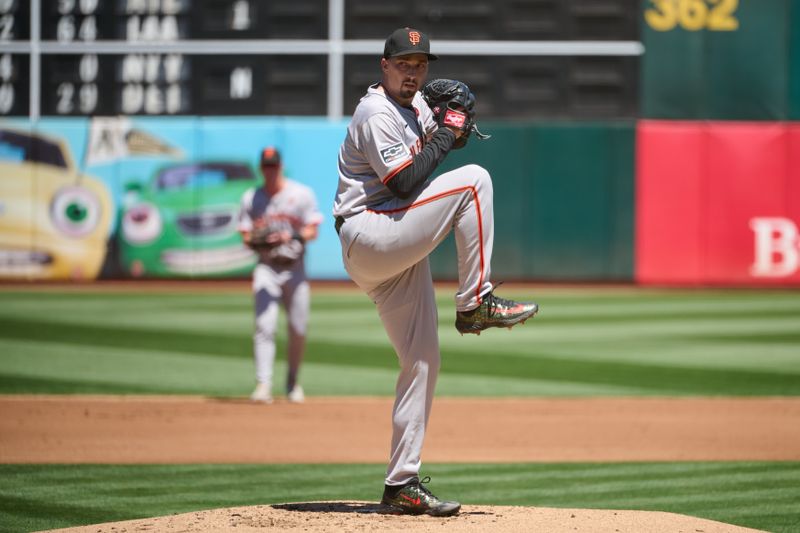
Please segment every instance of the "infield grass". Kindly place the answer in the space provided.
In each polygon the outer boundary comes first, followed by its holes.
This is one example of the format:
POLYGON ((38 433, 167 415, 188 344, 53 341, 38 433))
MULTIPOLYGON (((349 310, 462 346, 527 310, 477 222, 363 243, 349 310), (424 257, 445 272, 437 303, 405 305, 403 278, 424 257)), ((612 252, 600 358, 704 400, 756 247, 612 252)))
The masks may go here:
MULTIPOLYGON (((380 500, 383 465, 72 465, 18 466, 4 465, 0 467, 0 523, 4 531, 28 531, 165 515, 216 508, 291 502, 380 500)), ((468 504, 609 509, 651 510, 680 513, 780 533, 796 532, 800 526, 800 463, 681 463, 426 465, 426 472, 432 476, 431 488, 436 494, 468 504)))

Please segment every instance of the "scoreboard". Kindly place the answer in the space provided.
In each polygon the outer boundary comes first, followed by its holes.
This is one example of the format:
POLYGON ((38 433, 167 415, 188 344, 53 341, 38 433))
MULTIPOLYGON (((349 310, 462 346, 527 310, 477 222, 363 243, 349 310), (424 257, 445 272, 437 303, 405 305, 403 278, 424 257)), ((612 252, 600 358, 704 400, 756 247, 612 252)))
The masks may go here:
POLYGON ((325 54, 270 54, 242 53, 240 47, 228 45, 226 54, 217 50, 218 41, 233 43, 256 39, 283 39, 300 35, 307 39, 327 38, 327 2, 323 0, 293 0, 289 9, 281 11, 281 2, 241 0, 40 0, 38 14, 31 0, 0 0, 0 115, 28 115, 30 111, 30 82, 38 77, 39 114, 51 116, 88 115, 127 115, 326 114, 326 78, 327 58, 325 54), (32 35, 31 17, 38 19, 38 35, 32 35), (33 67, 39 71, 37 76, 31 76, 33 67), (35 56, 39 65, 31 65, 35 56), (267 99, 267 84, 271 94, 267 99))
POLYGON ((448 61, 432 67, 431 76, 463 79, 480 94, 481 116, 517 118, 551 116, 598 118, 633 116, 637 110, 639 0, 598 0, 590 5, 584 0, 463 0, 457 3, 410 0, 405 7, 372 0, 0 0, 0 116, 183 115, 317 115, 336 117, 352 111, 368 85, 380 77, 377 63, 385 36, 398 26, 416 26, 431 34, 434 52, 448 51, 448 61), (573 53, 528 45, 545 42, 586 44, 573 53), (596 42, 626 44, 619 51, 597 52, 596 42))

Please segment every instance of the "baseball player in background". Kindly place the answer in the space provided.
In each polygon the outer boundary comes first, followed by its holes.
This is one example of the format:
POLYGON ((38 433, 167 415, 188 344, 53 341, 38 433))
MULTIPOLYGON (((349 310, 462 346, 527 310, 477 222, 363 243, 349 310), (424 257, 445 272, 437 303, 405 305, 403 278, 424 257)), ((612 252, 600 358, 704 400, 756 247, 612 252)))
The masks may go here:
POLYGON ((456 235, 459 281, 456 299, 456 327, 460 333, 479 333, 489 327, 510 327, 533 316, 539 308, 535 303, 520 303, 494 296, 489 274, 493 240, 493 186, 487 170, 470 164, 432 178, 433 173, 451 149, 463 147, 474 128, 474 96, 466 85, 454 80, 434 80, 424 86, 430 60, 435 60, 427 36, 417 30, 402 27, 388 36, 380 63, 381 81, 369 87, 356 108, 338 156, 339 181, 333 209, 345 267, 354 282, 372 298, 400 362, 393 413, 393 432, 382 503, 399 513, 450 516, 460 510, 459 502, 439 500, 424 485, 430 478, 420 478, 421 452, 440 364, 437 309, 428 256, 452 229, 456 235))
POLYGON ((322 220, 314 194, 310 188, 283 176, 280 152, 275 147, 266 147, 261 154, 260 167, 264 180, 263 186, 249 189, 242 197, 238 228, 245 244, 251 247, 258 255, 258 262, 253 272, 252 285, 255 309, 254 353, 257 383, 250 400, 267 403, 272 403, 272 383, 275 354, 275 338, 280 303, 287 313, 288 331, 288 369, 286 385, 287 397, 290 402, 299 403, 304 402, 304 391, 297 379, 304 351, 310 304, 310 290, 304 267, 304 256, 306 244, 318 236, 318 227, 322 220))

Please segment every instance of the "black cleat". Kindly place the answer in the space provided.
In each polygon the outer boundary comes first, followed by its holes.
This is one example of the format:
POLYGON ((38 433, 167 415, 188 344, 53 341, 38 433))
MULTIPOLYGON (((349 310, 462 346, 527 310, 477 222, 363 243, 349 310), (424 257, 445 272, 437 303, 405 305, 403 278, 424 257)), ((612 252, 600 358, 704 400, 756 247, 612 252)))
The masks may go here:
POLYGON ((458 513, 461 507, 460 502, 450 501, 442 501, 421 484, 430 482, 430 477, 427 476, 421 480, 416 478, 402 486, 386 486, 384 492, 381 503, 389 507, 391 511, 400 514, 408 514, 417 515, 426 514, 431 516, 442 517, 452 516, 458 513))
POLYGON ((519 323, 523 323, 529 318, 533 317, 538 311, 538 304, 531 302, 518 302, 497 297, 491 291, 487 294, 479 306, 473 310, 462 312, 457 312, 455 326, 461 334, 468 333, 478 334, 485 329, 493 327, 506 327, 510 328, 519 323))

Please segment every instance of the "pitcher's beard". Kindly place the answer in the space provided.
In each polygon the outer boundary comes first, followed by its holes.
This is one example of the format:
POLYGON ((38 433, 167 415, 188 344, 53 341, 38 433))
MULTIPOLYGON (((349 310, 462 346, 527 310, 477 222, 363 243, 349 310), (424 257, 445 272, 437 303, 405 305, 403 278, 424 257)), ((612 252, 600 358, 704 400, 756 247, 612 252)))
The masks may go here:
POLYGON ((417 85, 412 82, 407 81, 402 84, 400 91, 401 96, 405 99, 412 98, 416 94, 417 90, 417 85))
POLYGON ((415 90, 407 90, 405 89, 401 91, 401 95, 403 99, 412 100, 416 92, 415 90))

